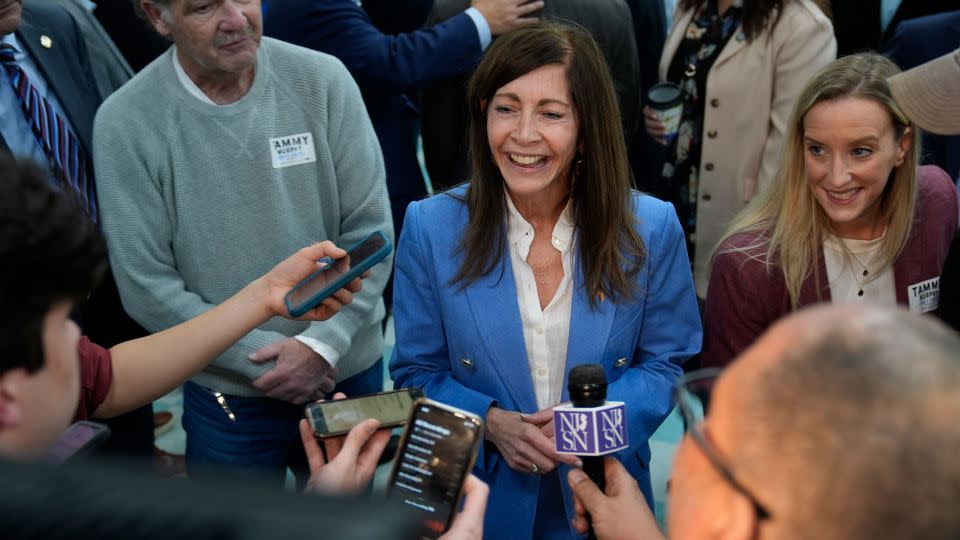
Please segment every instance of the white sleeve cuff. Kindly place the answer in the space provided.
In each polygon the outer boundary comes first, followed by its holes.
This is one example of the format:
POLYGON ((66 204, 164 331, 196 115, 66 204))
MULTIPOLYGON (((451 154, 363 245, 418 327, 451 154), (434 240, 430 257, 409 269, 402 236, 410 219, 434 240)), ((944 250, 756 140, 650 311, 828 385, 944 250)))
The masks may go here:
POLYGON ((295 338, 325 359, 332 367, 336 367, 339 361, 341 356, 339 352, 331 346, 316 339, 298 334, 295 338))
POLYGON ((480 11, 473 7, 471 7, 464 11, 473 21, 477 30, 481 47, 481 51, 485 51, 492 41, 492 34, 488 23, 480 11))

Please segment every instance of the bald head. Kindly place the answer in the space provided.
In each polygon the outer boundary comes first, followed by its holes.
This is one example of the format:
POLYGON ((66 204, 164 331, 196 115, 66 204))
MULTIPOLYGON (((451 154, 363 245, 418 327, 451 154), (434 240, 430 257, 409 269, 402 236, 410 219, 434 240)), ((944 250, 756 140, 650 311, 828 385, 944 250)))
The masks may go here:
POLYGON ((769 526, 792 538, 883 539, 960 538, 960 513, 955 510, 960 497, 960 460, 954 455, 960 447, 960 338, 932 319, 900 310, 858 306, 830 306, 801 311, 774 326, 731 367, 728 374, 741 390, 735 438, 743 442, 732 457, 737 471, 762 492, 776 517, 769 526))

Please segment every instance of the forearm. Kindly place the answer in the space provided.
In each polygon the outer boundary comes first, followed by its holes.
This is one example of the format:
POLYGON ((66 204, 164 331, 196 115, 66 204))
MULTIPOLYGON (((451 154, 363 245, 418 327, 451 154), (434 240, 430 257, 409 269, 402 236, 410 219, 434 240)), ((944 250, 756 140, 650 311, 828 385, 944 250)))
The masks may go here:
POLYGON ((260 279, 250 284, 228 300, 194 318, 156 334, 119 344, 111 349, 114 377, 112 386, 105 400, 95 412, 95 417, 111 417, 130 410, 164 395, 204 368, 237 341, 268 319, 271 313, 264 299, 266 295, 264 281, 260 279))

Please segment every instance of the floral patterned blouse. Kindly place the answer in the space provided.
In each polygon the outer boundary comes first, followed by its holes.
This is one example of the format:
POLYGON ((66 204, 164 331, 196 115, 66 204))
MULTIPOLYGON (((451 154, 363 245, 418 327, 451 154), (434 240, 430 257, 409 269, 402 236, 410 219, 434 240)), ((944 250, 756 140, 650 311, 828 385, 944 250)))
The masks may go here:
MULTIPOLYGON (((722 15, 718 13, 717 0, 709 0, 696 13, 686 29, 685 34, 671 63, 667 75, 667 80, 680 84, 684 97, 683 109, 678 134, 667 149, 658 196, 673 204, 686 234, 688 252, 691 262, 694 258, 696 223, 696 209, 698 194, 703 124, 707 76, 712 66, 728 41, 741 26, 742 0, 736 0, 722 15)), ((738 39, 743 39, 741 29, 738 39)))

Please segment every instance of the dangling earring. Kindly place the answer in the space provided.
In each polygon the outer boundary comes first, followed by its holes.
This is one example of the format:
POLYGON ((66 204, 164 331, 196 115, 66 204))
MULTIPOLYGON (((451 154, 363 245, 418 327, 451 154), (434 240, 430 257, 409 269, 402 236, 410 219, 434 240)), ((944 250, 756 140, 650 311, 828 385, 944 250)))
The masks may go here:
POLYGON ((574 167, 573 176, 570 188, 570 192, 572 193, 578 178, 582 173, 583 159, 582 157, 577 157, 574 167))

